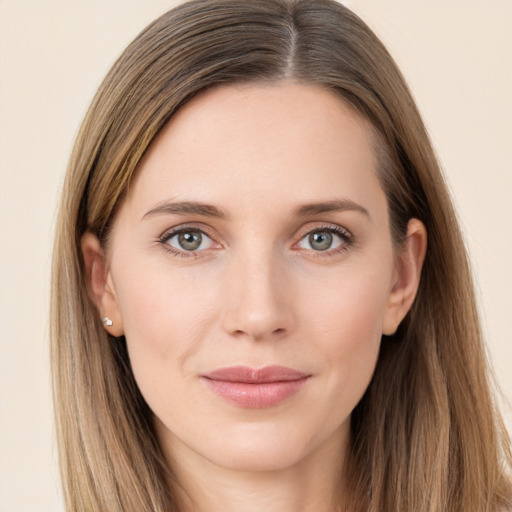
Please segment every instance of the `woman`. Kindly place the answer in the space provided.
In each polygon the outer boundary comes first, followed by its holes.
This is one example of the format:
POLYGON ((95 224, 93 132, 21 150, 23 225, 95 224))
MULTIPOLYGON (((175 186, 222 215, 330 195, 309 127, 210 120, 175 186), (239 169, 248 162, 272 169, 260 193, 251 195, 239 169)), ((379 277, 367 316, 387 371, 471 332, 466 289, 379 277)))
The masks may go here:
POLYGON ((58 222, 54 262, 52 341, 55 398, 63 478, 68 510, 270 510, 431 511, 505 510, 511 507, 510 444, 492 400, 469 268, 453 209, 420 116, 395 63, 371 31, 346 8, 330 0, 289 1, 194 0, 156 19, 125 51, 102 84, 85 119, 71 159, 58 222))

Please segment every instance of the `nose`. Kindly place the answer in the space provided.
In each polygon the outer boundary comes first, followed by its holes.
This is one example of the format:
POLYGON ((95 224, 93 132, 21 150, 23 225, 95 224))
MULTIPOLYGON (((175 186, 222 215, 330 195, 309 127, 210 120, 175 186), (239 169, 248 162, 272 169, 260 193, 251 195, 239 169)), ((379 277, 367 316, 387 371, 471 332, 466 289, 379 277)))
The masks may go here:
POLYGON ((225 290, 227 301, 227 306, 224 313, 223 324, 224 330, 232 336, 254 340, 269 340, 282 338, 291 332, 294 328, 295 320, 293 313, 293 296, 291 283, 287 276, 286 265, 271 254, 254 253, 249 256, 241 256, 232 264, 225 290))

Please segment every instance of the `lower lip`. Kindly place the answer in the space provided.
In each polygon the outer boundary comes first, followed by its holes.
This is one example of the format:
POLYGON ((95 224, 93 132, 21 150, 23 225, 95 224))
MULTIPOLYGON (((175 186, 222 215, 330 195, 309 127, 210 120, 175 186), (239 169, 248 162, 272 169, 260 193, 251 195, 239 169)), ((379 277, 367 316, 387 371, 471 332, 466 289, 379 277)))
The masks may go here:
POLYGON ((251 383, 232 382, 217 380, 206 378, 204 379, 208 386, 217 394, 228 401, 241 407, 258 409, 270 407, 276 405, 300 391, 306 382, 308 377, 295 380, 251 384, 251 383))

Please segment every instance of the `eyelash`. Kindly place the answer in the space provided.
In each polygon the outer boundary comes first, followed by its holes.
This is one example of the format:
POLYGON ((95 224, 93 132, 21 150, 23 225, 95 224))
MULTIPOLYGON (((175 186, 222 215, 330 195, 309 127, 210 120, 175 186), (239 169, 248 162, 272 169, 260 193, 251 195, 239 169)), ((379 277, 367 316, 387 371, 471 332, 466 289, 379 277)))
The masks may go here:
POLYGON ((190 225, 190 226, 185 225, 178 228, 174 228, 166 232, 158 238, 157 242, 163 246, 163 248, 174 256, 185 258, 198 258, 201 251, 186 251, 178 250, 172 247, 168 242, 175 236, 179 235, 180 233, 193 231, 198 232, 206 236, 216 243, 214 238, 205 229, 190 225))
POLYGON ((353 234, 348 230, 337 225, 327 224, 321 224, 305 230, 299 235, 298 240, 294 245, 298 244, 308 236, 316 232, 328 232, 337 236, 341 239, 341 243, 339 247, 322 251, 309 250, 312 257, 319 258, 325 258, 334 257, 346 252, 349 248, 355 244, 355 239, 353 234))
MULTIPOLYGON (((297 242, 294 243, 294 247, 308 236, 316 232, 328 232, 338 236, 341 240, 341 245, 334 249, 328 249, 324 251, 319 251, 309 250, 313 257, 318 257, 323 258, 336 256, 346 251, 355 244, 355 239, 352 233, 346 229, 336 225, 326 224, 321 224, 303 231, 299 236, 297 242)), ((185 258, 196 258, 200 257, 200 253, 206 250, 196 251, 192 251, 178 250, 169 245, 169 240, 183 232, 193 231, 198 232, 206 236, 219 245, 211 235, 203 228, 199 228, 195 226, 182 226, 166 232, 156 240, 163 248, 174 256, 185 258)))

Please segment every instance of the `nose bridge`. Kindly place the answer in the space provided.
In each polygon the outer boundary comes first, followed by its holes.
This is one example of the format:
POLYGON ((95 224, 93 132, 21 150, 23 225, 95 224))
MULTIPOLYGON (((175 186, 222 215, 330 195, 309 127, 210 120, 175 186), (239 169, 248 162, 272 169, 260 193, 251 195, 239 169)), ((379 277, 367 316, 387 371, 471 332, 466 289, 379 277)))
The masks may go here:
POLYGON ((292 315, 284 262, 278 253, 270 246, 258 247, 252 244, 234 256, 231 266, 229 279, 230 285, 226 291, 231 295, 225 315, 225 329, 231 334, 239 336, 245 335, 253 339, 260 339, 282 335, 292 328, 292 315))

